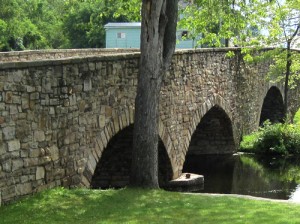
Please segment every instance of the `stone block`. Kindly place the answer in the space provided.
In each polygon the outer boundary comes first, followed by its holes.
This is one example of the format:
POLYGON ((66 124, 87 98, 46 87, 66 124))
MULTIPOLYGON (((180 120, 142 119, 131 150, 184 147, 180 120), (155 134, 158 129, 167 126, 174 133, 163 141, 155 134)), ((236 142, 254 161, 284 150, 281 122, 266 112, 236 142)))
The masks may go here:
POLYGON ((27 88, 26 88, 28 93, 31 93, 35 91, 35 87, 33 86, 27 86, 27 88))
POLYGON ((11 172, 11 161, 9 158, 7 161, 6 159, 3 163, 2 161, 2 170, 5 172, 11 172))
POLYGON ((42 92, 45 93, 51 93, 52 91, 51 85, 51 81, 50 78, 46 78, 48 77, 42 79, 42 92))
POLYGON ((29 157, 32 158, 37 158, 41 156, 41 150, 37 148, 31 148, 29 151, 29 157))
POLYGON ((37 158, 25 158, 24 161, 24 167, 31 167, 35 166, 39 164, 39 159, 37 158))
POLYGON ((24 162, 23 161, 22 159, 15 159, 17 160, 12 160, 12 171, 14 171, 18 170, 23 167, 24 162))
POLYGON ((84 81, 84 90, 85 92, 88 91, 92 90, 92 82, 90 78, 86 79, 84 81))
POLYGON ((104 115, 100 115, 98 119, 99 126, 100 128, 104 128, 105 126, 106 120, 104 115))
POLYGON ((16 190, 15 186, 11 186, 9 187, 3 188, 1 193, 2 201, 3 202, 11 200, 15 195, 16 194, 16 190))
POLYGON ((13 93, 11 92, 6 92, 5 97, 5 103, 9 103, 8 104, 12 103, 12 101, 13 93))
POLYGON ((54 115, 55 113, 55 108, 54 107, 50 107, 49 110, 49 115, 54 115))
POLYGON ((38 100, 39 98, 39 93, 37 92, 33 92, 35 93, 31 93, 30 96, 30 100, 38 100))
POLYGON ((6 140, 11 140, 15 138, 15 127, 13 126, 6 126, 8 127, 4 127, 3 130, 3 139, 6 140))
POLYGON ((24 183, 20 184, 17 184, 16 187, 16 194, 19 195, 26 195, 31 193, 32 191, 32 184, 30 183, 24 183))
POLYGON ((19 112, 18 109, 17 105, 10 105, 9 110, 9 114, 12 115, 17 114, 19 112))
POLYGON ((55 99, 50 99, 50 104, 51 106, 55 106, 60 104, 59 99, 53 98, 55 99))
POLYGON ((8 150, 9 152, 13 151, 20 150, 20 141, 18 140, 11 140, 13 141, 9 141, 8 144, 8 150))
POLYGON ((36 173, 36 180, 39 180, 45 178, 45 168, 41 166, 39 166, 38 168, 37 166, 36 173))
POLYGON ((34 140, 38 142, 45 141, 45 135, 44 131, 38 130, 34 132, 34 140))
POLYGON ((53 161, 55 161, 59 159, 59 150, 57 146, 56 145, 52 145, 52 146, 48 148, 48 149, 50 153, 50 157, 51 157, 53 161))

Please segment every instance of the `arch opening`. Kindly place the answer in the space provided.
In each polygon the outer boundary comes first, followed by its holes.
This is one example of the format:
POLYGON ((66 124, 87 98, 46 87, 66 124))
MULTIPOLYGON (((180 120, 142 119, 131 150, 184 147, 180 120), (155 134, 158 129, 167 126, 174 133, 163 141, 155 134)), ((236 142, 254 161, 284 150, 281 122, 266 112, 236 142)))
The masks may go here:
POLYGON ((236 150, 233 133, 231 120, 223 109, 217 105, 215 105, 203 116, 192 136, 183 167, 183 172, 193 172, 192 168, 195 164, 195 160, 199 160, 197 158, 205 156, 217 154, 221 155, 226 155, 233 154, 236 150))
POLYGON ((282 95, 280 91, 277 87, 273 86, 268 91, 264 99, 263 105, 262 107, 259 125, 262 126, 263 124, 266 120, 270 120, 271 123, 278 123, 278 122, 282 123, 284 120, 285 115, 284 114, 284 104, 282 95))
POLYGON ((189 155, 210 154, 227 154, 235 152, 235 147, 233 134, 231 121, 227 114, 222 108, 218 106, 214 106, 205 114, 201 120, 192 136, 191 140, 187 154, 189 155))
MULTIPOLYGON (((92 178, 90 186, 94 189, 121 188, 127 186, 129 182, 131 170, 132 155, 133 137, 133 124, 120 131, 113 137, 111 139, 104 150, 101 157, 98 162, 92 178)), ((162 187, 170 180, 172 179, 173 175, 172 166, 163 143, 159 137, 158 154, 158 168, 159 186, 162 187)))

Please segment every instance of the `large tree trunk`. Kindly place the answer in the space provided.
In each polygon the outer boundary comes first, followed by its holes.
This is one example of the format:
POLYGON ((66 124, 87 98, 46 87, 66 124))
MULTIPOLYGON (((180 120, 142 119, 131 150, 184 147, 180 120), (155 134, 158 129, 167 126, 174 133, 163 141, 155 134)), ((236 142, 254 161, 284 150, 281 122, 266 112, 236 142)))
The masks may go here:
POLYGON ((175 48, 176 40, 176 31, 178 4, 178 0, 143 0, 142 7, 141 53, 136 101, 135 104, 135 118, 133 144, 133 155, 130 185, 135 186, 151 188, 158 188, 158 129, 159 107, 159 98, 163 75, 168 68, 175 48))

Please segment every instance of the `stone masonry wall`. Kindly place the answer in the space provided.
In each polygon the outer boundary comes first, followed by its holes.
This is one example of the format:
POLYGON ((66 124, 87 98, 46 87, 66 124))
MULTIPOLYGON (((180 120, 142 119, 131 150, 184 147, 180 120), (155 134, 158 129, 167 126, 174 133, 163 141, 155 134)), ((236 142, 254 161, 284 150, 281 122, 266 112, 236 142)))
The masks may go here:
POLYGON ((0 176, 0 192, 2 203, 13 200, 27 194, 56 186, 78 186, 82 181, 81 177, 87 163, 89 157, 98 157, 102 154, 94 155, 92 150, 106 144, 111 137, 126 125, 133 122, 133 108, 135 97, 136 78, 138 71, 138 54, 129 54, 125 56, 109 57, 85 57, 78 59, 53 61, 33 62, 11 64, 6 64, 0 68, 0 176))
MULTIPOLYGON (((71 187, 78 186, 90 187, 91 181, 103 151, 111 139, 120 131, 134 122, 134 104, 139 63, 139 53, 131 53, 124 54, 84 56, 74 58, 45 60, 27 61, 0 63, 0 204, 6 203, 26 195, 48 188, 59 186, 71 187)), ((233 49, 237 56, 232 58, 226 56, 228 49, 179 50, 174 56, 170 70, 165 76, 161 93, 160 118, 159 133, 170 160, 174 179, 180 175, 191 138, 202 118, 215 104, 224 111, 231 122, 235 148, 237 148, 241 134, 250 132, 258 127, 261 109, 265 95, 272 85, 264 80, 268 68, 267 64, 247 64, 243 62, 238 49, 233 49)))

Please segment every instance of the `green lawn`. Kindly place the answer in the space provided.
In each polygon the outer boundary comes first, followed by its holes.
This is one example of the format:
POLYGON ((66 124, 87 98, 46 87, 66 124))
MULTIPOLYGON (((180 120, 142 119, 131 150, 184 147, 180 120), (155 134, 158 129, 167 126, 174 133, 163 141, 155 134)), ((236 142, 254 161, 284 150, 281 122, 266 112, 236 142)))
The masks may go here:
POLYGON ((300 224, 300 205, 295 204, 256 200, 224 196, 210 196, 186 194, 156 190, 129 189, 100 191, 83 189, 70 190, 59 188, 58 189, 48 190, 10 205, 0 207, 0 223, 12 223, 16 224, 25 223, 32 224, 37 223, 42 224, 53 223, 57 224, 62 223, 66 224, 70 223, 74 224, 119 223, 201 223, 216 223, 221 224, 226 223, 230 224, 239 223, 243 224, 250 223, 258 224, 277 223, 287 224, 291 223, 300 224))

